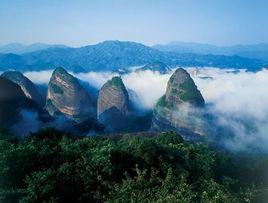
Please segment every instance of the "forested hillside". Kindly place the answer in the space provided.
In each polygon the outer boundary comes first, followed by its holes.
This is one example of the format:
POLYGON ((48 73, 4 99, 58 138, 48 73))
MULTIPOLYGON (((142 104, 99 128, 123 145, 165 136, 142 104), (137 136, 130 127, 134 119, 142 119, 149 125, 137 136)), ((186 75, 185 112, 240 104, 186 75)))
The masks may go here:
POLYGON ((79 137, 71 135, 52 129, 45 129, 26 138, 19 140, 4 131, 1 132, 0 149, 0 198, 1 202, 127 202, 266 202, 268 182, 265 173, 268 168, 268 159, 260 155, 252 156, 237 154, 230 154, 214 150, 202 143, 190 143, 183 141, 182 137, 171 132, 152 134, 123 135, 86 137, 79 137))

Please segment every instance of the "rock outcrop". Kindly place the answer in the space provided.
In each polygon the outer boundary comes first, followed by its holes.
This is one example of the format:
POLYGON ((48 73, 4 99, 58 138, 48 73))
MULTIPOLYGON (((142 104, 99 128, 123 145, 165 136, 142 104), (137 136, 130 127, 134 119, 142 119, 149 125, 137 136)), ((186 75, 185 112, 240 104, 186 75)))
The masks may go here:
POLYGON ((105 126, 108 131, 117 131, 124 128, 127 124, 127 118, 131 113, 131 107, 128 93, 125 87, 121 78, 119 77, 113 77, 113 78, 104 84, 100 90, 98 98, 97 109, 97 115, 100 122, 105 126))
POLYGON ((172 70, 165 64, 161 62, 157 61, 157 62, 150 63, 136 70, 137 71, 147 71, 145 70, 157 71, 161 74, 164 74, 169 72, 170 71, 172 70))
POLYGON ((21 113, 22 109, 26 112, 35 112, 37 116, 37 119, 43 119, 42 116, 45 116, 45 114, 38 106, 34 101, 26 97, 20 86, 12 81, 1 76, 0 79, 0 128, 4 128, 9 129, 13 126, 21 122, 23 116, 21 113))
POLYGON ((96 118, 96 104, 94 100, 90 94, 82 87, 77 78, 71 75, 63 68, 60 67, 55 69, 48 85, 48 91, 46 105, 45 107, 49 114, 53 116, 56 114, 62 114, 69 118, 74 120, 77 122, 82 122, 89 118, 96 118))
POLYGON ((7 128, 11 126, 18 118, 19 108, 25 101, 26 97, 21 89, 18 85, 11 81, 3 77, 0 77, 0 127, 3 128, 7 128))
POLYGON ((42 103, 43 103, 41 98, 42 98, 37 89, 34 83, 26 77, 20 72, 16 71, 6 71, 8 72, 4 72, 1 76, 6 78, 19 85, 26 96, 27 97, 30 99, 31 99, 37 103, 37 104, 42 105, 42 103))
POLYGON ((184 69, 178 68, 169 79, 165 95, 162 96, 157 103, 154 109, 154 113, 152 121, 152 129, 157 130, 174 130, 178 132, 183 135, 187 139, 192 139, 198 135, 203 134, 202 119, 202 108, 205 103, 203 98, 200 92, 192 79, 188 73, 184 69))

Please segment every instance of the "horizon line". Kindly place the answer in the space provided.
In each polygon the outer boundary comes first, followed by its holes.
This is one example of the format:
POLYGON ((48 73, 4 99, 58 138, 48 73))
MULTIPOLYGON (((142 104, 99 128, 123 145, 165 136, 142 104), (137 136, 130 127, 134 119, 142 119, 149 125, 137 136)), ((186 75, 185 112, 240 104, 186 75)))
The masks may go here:
POLYGON ((16 44, 26 46, 30 46, 36 44, 49 45, 51 46, 56 45, 61 46, 65 46, 69 48, 78 48, 87 46, 96 45, 105 42, 113 41, 126 42, 130 42, 142 44, 146 46, 151 47, 158 45, 162 45, 164 46, 168 45, 172 43, 182 43, 191 44, 189 43, 195 44, 206 45, 218 47, 222 48, 225 47, 243 46, 258 45, 263 45, 267 44, 268 46, 268 42, 249 43, 244 43, 246 44, 241 43, 237 43, 230 45, 219 45, 211 43, 203 42, 184 41, 177 40, 173 40, 166 43, 154 43, 153 45, 149 45, 145 43, 136 41, 134 40, 126 40, 112 39, 108 39, 106 40, 100 41, 93 43, 86 43, 82 45, 73 46, 73 45, 62 43, 55 43, 43 42, 39 41, 30 43, 16 42, 12 42, 1 44, 0 43, 0 47, 7 46, 7 45, 16 44))

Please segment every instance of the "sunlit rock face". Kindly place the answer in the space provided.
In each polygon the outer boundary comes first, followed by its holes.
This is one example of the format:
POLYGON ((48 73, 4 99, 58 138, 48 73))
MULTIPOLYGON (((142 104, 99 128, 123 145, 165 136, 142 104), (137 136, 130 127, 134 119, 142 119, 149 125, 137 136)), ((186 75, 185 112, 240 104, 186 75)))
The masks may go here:
POLYGON ((82 87, 77 78, 74 77, 70 74, 63 68, 56 68, 53 73, 48 86, 48 91, 46 104, 45 108, 52 116, 56 114, 63 114, 68 117, 78 122, 82 122, 87 119, 91 117, 92 118, 96 118, 96 105, 94 104, 94 100, 90 94, 82 87))
POLYGON ((97 115, 100 122, 103 123, 108 131, 117 131, 126 127, 127 123, 127 116, 130 115, 131 111, 129 97, 128 93, 122 80, 120 77, 113 77, 113 78, 104 84, 100 90, 98 98, 97 109, 97 115))
POLYGON ((180 133, 187 139, 194 139, 198 135, 203 134, 203 124, 202 109, 205 104, 205 102, 200 92, 192 79, 188 73, 184 69, 180 68, 173 73, 168 82, 167 88, 165 93, 159 100, 156 105, 154 109, 154 113, 152 121, 152 129, 161 131, 166 130, 172 130, 176 131, 180 133))
POLYGON ((30 80, 26 77, 20 72, 16 71, 6 71, 8 72, 4 72, 1 76, 6 78, 19 85, 26 96, 27 97, 30 99, 31 99, 37 103, 37 104, 42 105, 42 98, 40 94, 38 93, 37 89, 32 81, 30 80))

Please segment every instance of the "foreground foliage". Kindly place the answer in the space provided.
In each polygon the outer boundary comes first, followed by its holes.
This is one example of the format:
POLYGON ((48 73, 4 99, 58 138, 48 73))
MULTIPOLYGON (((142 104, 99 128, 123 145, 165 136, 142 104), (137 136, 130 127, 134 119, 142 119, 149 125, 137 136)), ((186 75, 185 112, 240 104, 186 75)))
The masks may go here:
POLYGON ((197 143, 184 143, 181 137, 171 132, 150 136, 127 135, 110 137, 89 137, 83 138, 70 136, 52 129, 45 129, 20 141, 5 132, 0 133, 0 202, 7 202, 141 202, 249 202, 253 201, 264 202, 266 193, 267 182, 264 178, 264 174, 268 167, 267 161, 260 164, 255 163, 256 167, 244 165, 237 161, 242 159, 231 159, 222 153, 213 151, 203 144, 197 143))

